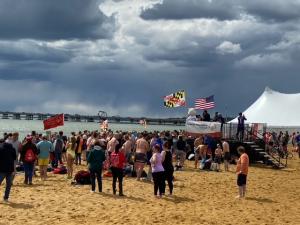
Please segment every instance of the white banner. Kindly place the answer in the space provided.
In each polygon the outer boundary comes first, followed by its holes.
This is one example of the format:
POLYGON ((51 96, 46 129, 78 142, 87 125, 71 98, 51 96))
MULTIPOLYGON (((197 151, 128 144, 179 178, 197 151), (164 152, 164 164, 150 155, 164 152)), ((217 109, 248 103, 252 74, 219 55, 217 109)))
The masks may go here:
POLYGON ((221 123, 217 122, 213 122, 195 121, 186 121, 186 132, 191 135, 202 135, 206 134, 210 135, 214 137, 221 137, 221 123))

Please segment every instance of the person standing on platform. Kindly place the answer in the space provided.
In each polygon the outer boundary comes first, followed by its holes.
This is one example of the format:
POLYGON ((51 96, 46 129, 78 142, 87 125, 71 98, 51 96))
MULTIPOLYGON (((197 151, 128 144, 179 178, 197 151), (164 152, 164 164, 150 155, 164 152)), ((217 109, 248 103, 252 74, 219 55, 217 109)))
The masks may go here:
POLYGON ((238 119, 238 123, 237 132, 236 136, 239 141, 243 142, 244 136, 245 125, 245 121, 247 120, 245 116, 241 113, 239 113, 238 119))

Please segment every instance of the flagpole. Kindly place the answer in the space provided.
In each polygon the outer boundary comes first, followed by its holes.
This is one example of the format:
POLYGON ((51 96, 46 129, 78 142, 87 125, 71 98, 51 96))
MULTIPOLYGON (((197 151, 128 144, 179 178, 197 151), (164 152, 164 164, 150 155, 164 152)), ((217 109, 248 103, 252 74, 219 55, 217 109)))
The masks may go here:
POLYGON ((225 123, 227 123, 227 105, 225 105, 225 123))

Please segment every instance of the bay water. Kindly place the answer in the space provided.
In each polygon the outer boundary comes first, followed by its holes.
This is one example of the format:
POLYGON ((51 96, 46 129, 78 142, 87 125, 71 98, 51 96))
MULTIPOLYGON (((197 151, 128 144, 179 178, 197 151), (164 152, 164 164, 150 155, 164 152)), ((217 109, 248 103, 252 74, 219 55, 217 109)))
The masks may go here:
MULTIPOLYGON (((36 131, 37 133, 46 134, 43 128, 43 121, 39 120, 24 120, 4 119, 0 119, 0 132, 1 138, 4 133, 19 132, 20 138, 21 140, 28 134, 32 131, 36 131)), ((114 131, 120 130, 125 131, 138 131, 136 132, 146 131, 151 132, 149 131, 178 130, 184 130, 186 126, 166 125, 149 125, 148 124, 146 128, 139 124, 132 124, 114 123, 110 123, 108 128, 114 131)), ((65 125, 54 129, 50 129, 51 132, 57 132, 61 130, 64 134, 69 135, 73 132, 75 132, 87 130, 92 131, 96 130, 100 130, 100 126, 99 123, 93 122, 75 122, 65 121, 65 125)))

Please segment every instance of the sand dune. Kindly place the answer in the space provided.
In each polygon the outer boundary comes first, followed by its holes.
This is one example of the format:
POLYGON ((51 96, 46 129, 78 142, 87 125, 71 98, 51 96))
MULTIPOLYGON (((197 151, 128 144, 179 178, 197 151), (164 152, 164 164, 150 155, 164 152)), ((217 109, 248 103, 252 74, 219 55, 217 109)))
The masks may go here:
MULTIPOLYGON (((32 187, 22 185, 23 175, 18 175, 15 184, 12 189, 10 204, 0 204, 0 225, 10 225, 27 224, 31 225, 58 224, 167 224, 209 224, 225 224, 254 224, 261 225, 265 224, 280 225, 287 224, 300 225, 300 159, 292 159, 287 170, 276 170, 255 166, 251 166, 248 181, 248 197, 243 200, 235 200, 237 193, 236 189, 235 172, 206 172, 193 169, 192 163, 188 163, 186 170, 174 173, 176 178, 174 196, 156 200, 153 196, 153 188, 152 183, 138 182, 132 178, 125 179, 124 186, 125 198, 112 196, 111 178, 104 178, 103 194, 89 193, 89 186, 74 186, 62 175, 50 175, 49 180, 44 182, 35 179, 32 187)), ((3 193, 3 185, 0 192, 3 193)))

